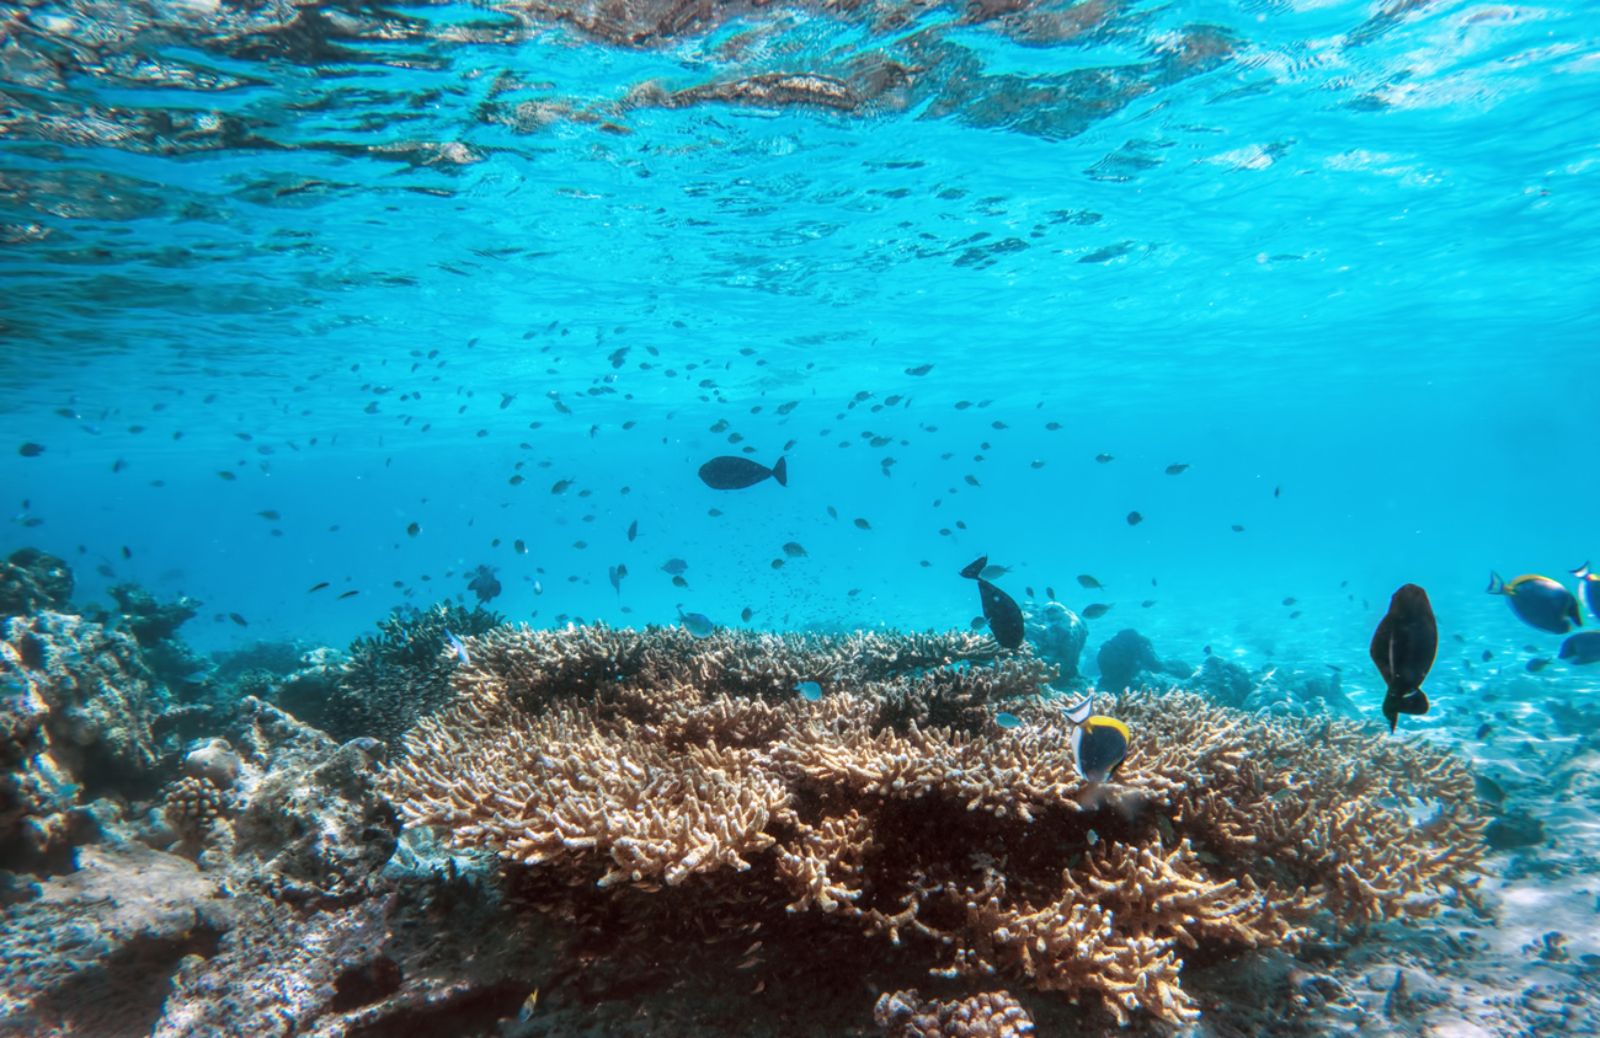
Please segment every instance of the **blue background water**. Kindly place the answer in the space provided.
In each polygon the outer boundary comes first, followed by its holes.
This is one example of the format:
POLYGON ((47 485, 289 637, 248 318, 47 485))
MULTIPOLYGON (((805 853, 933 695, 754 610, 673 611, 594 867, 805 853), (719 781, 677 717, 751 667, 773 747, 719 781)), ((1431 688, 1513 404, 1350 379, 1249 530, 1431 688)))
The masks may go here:
MULTIPOLYGON (((340 645, 398 604, 466 594, 467 569, 495 565, 506 590, 492 606, 521 621, 670 622, 678 604, 729 624, 749 605, 757 627, 965 626, 978 598, 955 571, 981 552, 1015 569, 998 582, 1018 597, 1052 586, 1070 607, 1114 602, 1089 644, 1134 625, 1168 654, 1343 662, 1355 690, 1379 685, 1360 660, 1390 591, 1408 579, 1428 587, 1445 630, 1501 652, 1553 654, 1560 640, 1522 626, 1483 589, 1489 570, 1558 574, 1600 553, 1593 408, 1600 273, 1600 6, 1545 4, 1111 4, 1092 32, 1054 44, 936 7, 889 25, 775 10, 639 49, 496 8, 397 6, 407 30, 388 38, 352 7, 322 52, 291 32, 224 33, 204 5, 157 7, 147 23, 115 25, 86 7, 32 7, 6 55, 0 142, 0 426, 1 550, 31 543, 73 561, 85 600, 123 579, 206 602, 185 635, 206 649, 277 637, 340 645), (884 54, 944 77, 924 96, 878 98, 858 113, 709 104, 664 109, 620 104, 649 79, 679 88, 760 70, 832 69, 884 54), (789 441, 790 484, 718 494, 694 477, 702 460, 746 447, 770 464, 789 441), (674 555, 690 562, 684 591, 657 568, 674 555), (1188 60, 1216 38, 1230 40, 1222 58, 1188 60), (791 539, 809 553, 772 570, 791 539), (615 563, 629 567, 619 596, 606 579, 615 563)), ((1540 680, 1584 688, 1594 682, 1557 664, 1540 680)))

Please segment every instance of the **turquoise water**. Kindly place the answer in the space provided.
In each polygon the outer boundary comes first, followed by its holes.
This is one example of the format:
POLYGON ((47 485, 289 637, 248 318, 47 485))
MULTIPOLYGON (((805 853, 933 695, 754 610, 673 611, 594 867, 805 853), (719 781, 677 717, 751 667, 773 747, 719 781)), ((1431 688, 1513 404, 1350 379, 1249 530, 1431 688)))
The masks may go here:
MULTIPOLYGON (((1592 444, 1600 263, 1600 8, 1591 3, 1214 3, 731 9, 639 42, 585 32, 555 4, 217 7, 194 1, 133 9, 78 2, 13 6, 0 53, 0 426, 1 550, 33 545, 68 558, 87 602, 122 580, 206 603, 183 635, 204 650, 281 638, 341 646, 396 606, 466 595, 470 571, 492 565, 505 589, 490 605, 518 621, 673 622, 679 605, 723 623, 780 629, 966 626, 978 604, 959 568, 987 552, 1012 595, 1111 604, 1088 644, 1135 626, 1169 655, 1342 663, 1357 695, 1382 689, 1364 658, 1371 630, 1400 582, 1427 586, 1445 632, 1519 659, 1558 648, 1482 592, 1490 569, 1558 575, 1600 554, 1592 444), (707 100, 692 89, 774 72, 834 77, 850 105, 707 100), (749 447, 764 464, 786 455, 791 481, 717 493, 695 478, 701 462, 749 447), (682 589, 658 568, 674 556, 689 562, 682 589), (791 540, 808 553, 771 568, 791 540)), ((1581 670, 1556 663, 1539 676, 1553 687, 1593 687, 1581 670)), ((1464 675, 1447 647, 1440 688, 1464 675)))

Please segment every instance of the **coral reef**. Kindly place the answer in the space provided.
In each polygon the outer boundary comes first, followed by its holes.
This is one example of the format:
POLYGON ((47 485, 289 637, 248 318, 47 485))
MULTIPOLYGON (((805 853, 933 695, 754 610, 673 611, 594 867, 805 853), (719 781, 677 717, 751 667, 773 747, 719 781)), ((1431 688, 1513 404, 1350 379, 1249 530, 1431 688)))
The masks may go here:
POLYGON ((445 603, 423 611, 397 610, 379 624, 377 634, 356 640, 349 648, 345 662, 336 674, 327 663, 315 663, 281 683, 276 699, 286 709, 341 741, 366 736, 393 743, 421 717, 440 707, 452 697, 450 677, 456 665, 445 632, 462 637, 486 633, 504 622, 496 613, 445 603))
POLYGON ((64 560, 33 548, 22 548, 14 552, 5 560, 0 562, 0 616, 23 615, 39 610, 65 610, 74 589, 74 579, 71 569, 64 560))
POLYGON ((1172 1022, 1198 1013, 1180 980, 1185 958, 1292 945, 1314 932, 1352 932, 1391 919, 1426 915, 1471 886, 1482 848, 1471 777, 1459 759, 1426 743, 1376 739, 1372 728, 1327 718, 1316 724, 1241 715, 1189 693, 1123 693, 1104 706, 1135 730, 1134 752, 1115 784, 1088 786, 1075 775, 1068 723, 1058 708, 1032 701, 1052 672, 1026 654, 986 666, 993 643, 963 634, 823 638, 722 632, 701 641, 675 629, 620 632, 597 626, 559 631, 502 630, 466 640, 473 660, 455 671, 456 702, 419 722, 383 780, 411 824, 439 827, 450 847, 498 854, 533 905, 562 918, 606 917, 613 956, 652 947, 663 929, 759 926, 770 942, 787 933, 847 957, 890 947, 937 976, 986 985, 999 976, 1098 1007, 1120 1022, 1140 1012, 1172 1022), (814 703, 793 694, 796 680, 818 680, 826 694, 814 703), (992 722, 999 704, 1025 722, 1009 731, 992 722))
POLYGON ((1048 601, 1036 608, 1026 610, 1026 637, 1038 657, 1058 669, 1060 681, 1069 682, 1078 679, 1080 657, 1088 636, 1087 624, 1075 613, 1057 601, 1048 601))
POLYGON ((135 639, 74 616, 44 612, 0 621, 0 825, 0 864, 17 859, 60 859, 63 852, 93 834, 80 807, 106 793, 132 794, 156 788, 178 738, 165 716, 168 699, 145 665, 135 639))
POLYGON ((880 997, 874 1011, 875 1023, 892 1038, 1016 1038, 1034 1033, 1033 1020, 1022 1006, 1006 992, 982 993, 954 1002, 923 1001, 915 989, 887 993, 880 997))

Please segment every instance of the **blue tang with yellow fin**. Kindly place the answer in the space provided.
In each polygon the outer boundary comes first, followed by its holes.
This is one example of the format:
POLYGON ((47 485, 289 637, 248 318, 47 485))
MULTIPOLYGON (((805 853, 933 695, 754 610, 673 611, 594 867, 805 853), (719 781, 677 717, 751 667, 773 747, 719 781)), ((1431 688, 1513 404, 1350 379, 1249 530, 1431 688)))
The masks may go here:
POLYGON ((1487 594, 1506 596, 1514 613, 1525 622, 1538 629, 1556 634, 1565 634, 1582 625, 1578 601, 1566 587, 1551 578, 1531 574, 1519 576, 1509 582, 1503 582, 1498 573, 1492 572, 1487 594))

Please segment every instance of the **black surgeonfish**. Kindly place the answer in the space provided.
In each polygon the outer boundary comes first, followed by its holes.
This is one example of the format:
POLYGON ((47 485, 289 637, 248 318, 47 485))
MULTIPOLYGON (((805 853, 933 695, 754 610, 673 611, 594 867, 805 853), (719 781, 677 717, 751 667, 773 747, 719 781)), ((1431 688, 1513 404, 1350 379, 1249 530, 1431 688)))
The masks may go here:
POLYGON ((719 456, 703 464, 698 471, 700 479, 709 487, 720 490, 732 490, 748 488, 769 478, 774 478, 782 487, 787 485, 786 459, 782 457, 770 468, 744 457, 734 456, 719 456))
POLYGON ((1419 715, 1427 713, 1430 703, 1420 687, 1436 657, 1438 642, 1436 621, 1426 592, 1416 584, 1405 584, 1392 595, 1389 610, 1377 627, 1370 648, 1370 655, 1387 685, 1382 711, 1393 733, 1400 713, 1419 715))
POLYGON ((1487 593, 1506 596, 1514 613, 1530 626, 1555 634, 1564 634, 1583 625, 1577 599, 1562 584, 1550 578, 1533 574, 1523 575, 1505 583, 1497 573, 1492 571, 1487 593))
POLYGON ((960 575, 978 582, 983 614, 995 639, 1003 648, 1014 649, 1022 644, 1024 633, 1024 624, 1022 612, 1016 601, 980 575, 988 564, 988 557, 984 556, 960 570, 960 575))

